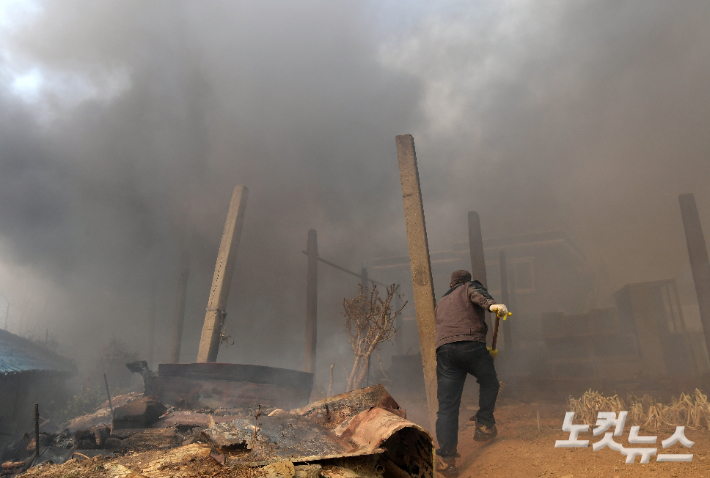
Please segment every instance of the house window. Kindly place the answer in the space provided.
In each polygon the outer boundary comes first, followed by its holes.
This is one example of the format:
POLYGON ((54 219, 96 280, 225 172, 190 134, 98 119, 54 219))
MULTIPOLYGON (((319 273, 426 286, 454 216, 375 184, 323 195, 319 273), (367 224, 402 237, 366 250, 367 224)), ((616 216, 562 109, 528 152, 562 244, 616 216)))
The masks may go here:
POLYGON ((518 292, 529 292, 534 290, 534 285, 533 262, 532 258, 527 259, 520 259, 515 261, 514 266, 516 290, 518 292))

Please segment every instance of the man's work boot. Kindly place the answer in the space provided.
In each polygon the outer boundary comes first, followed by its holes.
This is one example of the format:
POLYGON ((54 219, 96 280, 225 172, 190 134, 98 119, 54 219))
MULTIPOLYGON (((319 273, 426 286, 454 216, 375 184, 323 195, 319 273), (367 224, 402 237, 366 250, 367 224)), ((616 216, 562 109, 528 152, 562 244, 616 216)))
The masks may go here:
POLYGON ((481 425, 477 422, 475 427, 474 440, 480 442, 485 442, 491 440, 497 436, 497 429, 495 425, 489 426, 481 425))
POLYGON ((447 478, 456 478, 458 475, 458 471, 456 467, 455 462, 456 455, 452 456, 441 456, 437 454, 436 472, 442 475, 447 478))

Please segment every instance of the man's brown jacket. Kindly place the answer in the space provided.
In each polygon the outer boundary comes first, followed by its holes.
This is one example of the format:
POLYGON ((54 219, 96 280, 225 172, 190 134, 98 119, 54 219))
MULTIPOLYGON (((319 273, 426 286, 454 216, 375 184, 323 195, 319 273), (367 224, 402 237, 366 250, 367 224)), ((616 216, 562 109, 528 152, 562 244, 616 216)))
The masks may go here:
POLYGON ((485 321, 485 313, 495 301, 479 281, 474 281, 457 285, 443 296, 438 302, 436 309, 436 348, 448 343, 463 341, 473 341, 485 343, 488 327, 485 321))

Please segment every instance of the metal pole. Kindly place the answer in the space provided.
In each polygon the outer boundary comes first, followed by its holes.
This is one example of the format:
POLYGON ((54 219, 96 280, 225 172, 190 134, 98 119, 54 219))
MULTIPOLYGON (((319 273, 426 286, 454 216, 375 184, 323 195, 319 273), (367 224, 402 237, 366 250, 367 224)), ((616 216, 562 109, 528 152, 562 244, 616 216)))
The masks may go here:
POLYGON ((705 240, 695 199, 693 194, 680 194, 679 199, 690 263, 692 271, 700 314, 701 323, 703 328, 708 351, 710 351, 710 264, 705 240))
POLYGON ((317 338, 317 281, 318 266, 317 231, 312 229, 308 231, 307 246, 308 259, 307 280, 306 331, 305 371, 309 373, 315 373, 317 338))
POLYGON ((35 442, 35 460, 39 458, 40 454, 39 426, 39 413, 38 402, 34 406, 34 420, 35 442))
POLYGON ((226 312, 229 291, 243 224, 248 193, 248 189, 244 186, 236 186, 233 191, 229 209, 220 245, 201 337, 197 359, 197 363, 215 362, 217 358, 226 312))
MULTIPOLYGON (((509 307, 511 307, 510 300, 507 263, 505 251, 501 250, 499 254, 500 273, 501 281, 501 301, 509 307)), ((506 351, 510 352, 513 348, 512 332, 511 331, 510 323, 506 323, 503 327, 504 341, 506 351)))
POLYGON ((413 293, 418 327, 430 426, 429 430, 433 433, 436 428, 436 415, 438 408, 436 370, 435 331, 436 326, 435 313, 435 300, 430 259, 421 191, 414 141, 412 135, 398 135, 396 141, 408 244, 413 287, 413 293))
POLYGON ((156 307, 156 297, 157 281, 154 281, 151 288, 150 307, 149 317, 148 350, 148 364, 152 367, 154 362, 155 340, 156 307))
POLYGON ((106 374, 104 373, 103 375, 105 383, 106 390, 108 398, 109 405, 110 407, 111 413, 113 416, 113 409, 112 405, 111 396, 109 389, 109 386, 106 374))

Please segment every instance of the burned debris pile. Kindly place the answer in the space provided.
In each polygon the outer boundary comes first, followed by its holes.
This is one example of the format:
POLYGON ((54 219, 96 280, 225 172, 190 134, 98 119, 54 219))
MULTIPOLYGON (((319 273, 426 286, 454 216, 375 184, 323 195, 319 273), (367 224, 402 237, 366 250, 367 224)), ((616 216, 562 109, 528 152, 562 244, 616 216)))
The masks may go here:
POLYGON ((26 470, 31 464, 37 465, 27 471, 28 476, 62 476, 71 470, 91 466, 92 473, 86 476, 190 476, 187 469, 199 463, 236 474, 257 472, 259 476, 311 478, 333 477, 433 476, 433 447, 431 438, 425 430, 406 419, 406 414, 380 384, 315 402, 289 411, 271 405, 231 408, 227 407, 188 409, 162 402, 158 396, 152 395, 115 398, 119 405, 114 408, 112 417, 102 411, 70 421, 65 429, 40 433, 41 456, 34 459, 35 444, 29 435, 4 451, 2 475, 12 475, 26 470))

